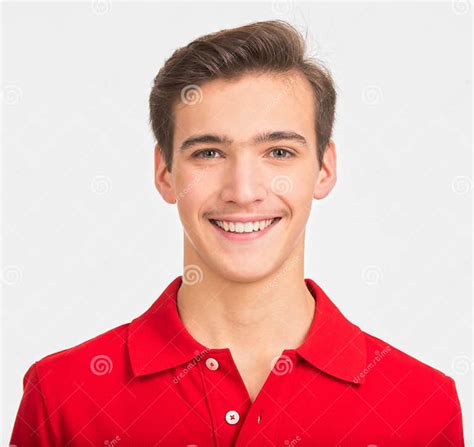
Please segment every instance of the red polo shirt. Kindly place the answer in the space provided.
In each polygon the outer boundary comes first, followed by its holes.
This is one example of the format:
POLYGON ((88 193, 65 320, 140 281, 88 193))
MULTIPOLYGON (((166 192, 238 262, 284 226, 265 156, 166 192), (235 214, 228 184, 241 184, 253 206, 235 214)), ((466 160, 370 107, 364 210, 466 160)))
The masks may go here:
POLYGON ((282 352, 257 397, 252 403, 229 349, 209 349, 197 342, 186 330, 177 312, 176 297, 183 278, 178 275, 149 309, 137 318, 75 346, 47 356, 31 365, 24 377, 24 390, 10 442, 18 447, 35 446, 220 446, 291 446, 348 446, 352 447, 425 446, 464 446, 461 411, 455 384, 452 378, 404 353, 380 339, 366 333, 346 319, 321 288, 312 279, 304 279, 316 302, 314 319, 304 343, 297 349, 287 349, 282 352))

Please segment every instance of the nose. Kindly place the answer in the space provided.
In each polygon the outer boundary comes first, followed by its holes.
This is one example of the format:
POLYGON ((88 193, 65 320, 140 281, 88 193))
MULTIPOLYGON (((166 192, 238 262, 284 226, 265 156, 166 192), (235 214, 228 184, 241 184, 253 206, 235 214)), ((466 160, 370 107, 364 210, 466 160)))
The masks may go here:
POLYGON ((242 157, 230 163, 224 173, 223 185, 221 192, 221 200, 228 202, 233 202, 239 206, 244 207, 258 201, 264 200, 267 195, 267 189, 265 186, 265 176, 263 171, 253 157, 242 157))

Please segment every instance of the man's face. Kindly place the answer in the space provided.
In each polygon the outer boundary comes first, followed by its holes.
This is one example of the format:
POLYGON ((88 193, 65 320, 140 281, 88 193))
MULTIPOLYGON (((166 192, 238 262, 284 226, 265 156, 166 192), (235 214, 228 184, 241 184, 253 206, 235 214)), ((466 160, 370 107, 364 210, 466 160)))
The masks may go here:
POLYGON ((156 186, 167 202, 176 203, 185 234, 185 263, 197 264, 230 280, 245 282, 256 280, 280 269, 284 262, 296 255, 303 256, 305 227, 311 210, 313 198, 324 198, 335 184, 335 153, 332 141, 322 171, 318 165, 316 152, 315 109, 313 94, 309 82, 297 72, 290 76, 262 74, 248 74, 236 80, 213 80, 194 90, 195 96, 185 92, 175 107, 175 119, 172 173, 166 171, 163 158, 156 147, 155 154, 156 186), (278 218, 267 228, 249 233, 232 233, 218 227, 212 220, 224 220, 228 229, 242 229, 240 225, 232 226, 229 222, 266 220, 263 217, 278 218), (273 134, 273 138, 254 140, 257 135, 263 136, 273 134), (196 137, 204 137, 193 144, 188 140, 196 137))

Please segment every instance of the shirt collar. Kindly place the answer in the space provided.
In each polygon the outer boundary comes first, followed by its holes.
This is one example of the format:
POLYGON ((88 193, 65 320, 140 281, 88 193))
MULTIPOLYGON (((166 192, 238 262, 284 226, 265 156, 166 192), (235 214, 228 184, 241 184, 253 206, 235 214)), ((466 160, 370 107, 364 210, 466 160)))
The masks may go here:
MULTIPOLYGON (((173 280, 148 310, 136 318, 129 324, 127 341, 132 370, 136 377, 159 372, 186 363, 206 352, 212 350, 201 344, 191 336, 183 324, 177 309, 176 299, 178 290, 182 282, 181 274, 173 280)), ((316 301, 315 315, 304 343, 295 351, 315 368, 342 380, 355 383, 363 383, 365 375, 361 374, 366 365, 366 343, 364 334, 359 327, 348 321, 320 287, 311 278, 304 278, 305 283, 316 301)))

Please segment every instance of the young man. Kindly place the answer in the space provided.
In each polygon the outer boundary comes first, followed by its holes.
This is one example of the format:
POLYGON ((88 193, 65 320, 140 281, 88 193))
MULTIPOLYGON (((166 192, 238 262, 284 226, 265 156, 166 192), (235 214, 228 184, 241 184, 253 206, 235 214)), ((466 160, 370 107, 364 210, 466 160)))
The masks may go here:
POLYGON ((329 71, 304 56, 304 41, 294 28, 282 21, 267 21, 207 35, 176 51, 156 76, 150 99, 150 121, 157 140, 155 151, 155 185, 166 202, 177 205, 184 232, 184 273, 172 280, 151 307, 139 317, 79 345, 42 358, 31 366, 24 377, 24 393, 10 443, 20 446, 76 446, 99 445, 147 446, 394 446, 463 446, 462 417, 454 379, 406 354, 348 321, 315 280, 304 278, 305 228, 314 199, 326 198, 336 183, 336 149, 331 137, 334 117, 336 94, 329 71))

